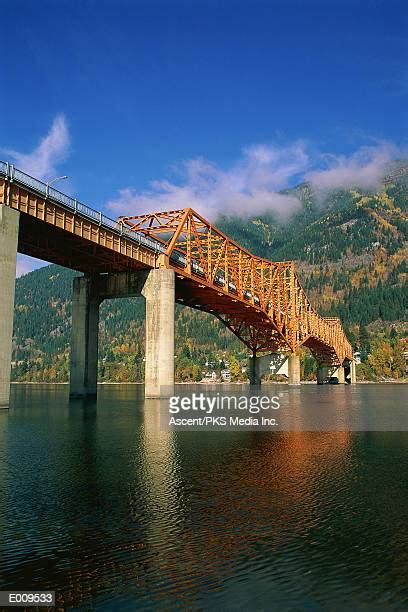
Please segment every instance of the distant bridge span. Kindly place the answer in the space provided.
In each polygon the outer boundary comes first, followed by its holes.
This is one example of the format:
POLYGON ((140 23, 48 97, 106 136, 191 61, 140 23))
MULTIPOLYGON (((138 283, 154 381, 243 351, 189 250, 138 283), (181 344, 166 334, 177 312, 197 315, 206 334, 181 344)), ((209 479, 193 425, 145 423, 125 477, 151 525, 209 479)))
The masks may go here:
POLYGON ((352 348, 343 330, 339 319, 322 317, 312 307, 296 275, 293 261, 272 262, 254 255, 232 240, 190 208, 120 218, 115 221, 6 163, 0 161, 0 283, 6 290, 7 298, 0 299, 2 326, 0 333, 0 403, 7 403, 11 353, 11 331, 14 294, 15 257, 17 251, 84 272, 85 278, 76 279, 74 286, 73 325, 82 329, 80 341, 73 330, 73 354, 71 372, 71 391, 73 378, 77 378, 75 395, 96 393, 97 331, 100 303, 105 297, 144 295, 147 302, 146 333, 146 378, 152 374, 148 394, 160 396, 159 387, 168 387, 174 379, 174 316, 171 304, 175 301, 212 314, 219 318, 252 352, 251 380, 256 383, 256 356, 269 352, 287 352, 293 360, 293 368, 289 362, 289 379, 296 383, 301 381, 297 353, 300 346, 307 346, 322 366, 342 366, 353 359, 352 348), (98 312, 93 317, 89 315, 96 306, 98 312))

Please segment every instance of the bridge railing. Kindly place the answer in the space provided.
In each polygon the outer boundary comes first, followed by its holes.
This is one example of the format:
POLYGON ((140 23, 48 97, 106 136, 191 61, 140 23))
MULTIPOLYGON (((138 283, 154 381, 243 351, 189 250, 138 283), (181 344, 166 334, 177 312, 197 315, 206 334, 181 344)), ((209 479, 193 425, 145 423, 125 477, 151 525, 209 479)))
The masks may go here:
POLYGON ((120 236, 126 236, 126 238, 155 252, 165 252, 160 242, 148 237, 141 233, 133 232, 102 213, 52 187, 47 183, 39 180, 20 170, 8 162, 0 161, 0 175, 2 175, 7 179, 34 192, 51 201, 56 202, 71 211, 95 222, 101 226, 109 229, 120 236))

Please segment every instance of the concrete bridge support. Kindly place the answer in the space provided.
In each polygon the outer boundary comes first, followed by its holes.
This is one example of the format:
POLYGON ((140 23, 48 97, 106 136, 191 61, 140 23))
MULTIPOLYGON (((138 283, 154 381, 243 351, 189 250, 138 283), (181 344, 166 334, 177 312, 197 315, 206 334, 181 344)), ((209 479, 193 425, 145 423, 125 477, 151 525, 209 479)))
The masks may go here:
POLYGON ((150 271, 141 293, 146 298, 146 330, 145 373, 145 397, 150 398, 167 397, 173 394, 174 384, 174 324, 175 302, 175 272, 165 268, 158 268, 150 271))
POLYGON ((7 408, 9 404, 13 327, 15 287, 16 261, 18 243, 19 221, 20 213, 4 205, 0 205, 0 408, 7 408))
POLYGON ((346 359, 343 365, 345 380, 346 384, 355 384, 356 382, 356 364, 354 359, 348 360, 346 359))
POLYGON ((71 362, 70 393, 71 397, 96 396, 97 390, 98 355, 99 311, 100 303, 105 299, 125 297, 146 297, 146 322, 145 379, 145 396, 157 398, 172 394, 174 386, 174 321, 175 299, 175 274, 172 270, 161 268, 136 272, 115 273, 75 278, 73 284, 71 362))
POLYGON ((350 382, 351 384, 355 384, 356 382, 356 363, 354 359, 352 359, 350 363, 350 382))
POLYGON ((300 385, 300 355, 295 353, 291 353, 288 358, 288 381, 289 385, 300 385))
POLYGON ((317 384, 320 385, 324 384, 325 380, 328 376, 329 374, 329 370, 328 366, 324 365, 319 365, 317 369, 317 384))
POLYGON ((341 384, 345 384, 345 372, 344 365, 340 365, 337 370, 336 375, 338 379, 338 383, 341 384))
POLYGON ((249 373, 250 385, 260 385, 262 377, 265 373, 284 374, 288 379, 288 383, 291 385, 300 385, 300 356, 296 354, 292 354, 288 356, 278 353, 259 356, 253 356, 249 358, 249 373))
POLYGON ((261 384, 261 380, 263 372, 261 370, 261 361, 262 357, 258 357, 255 355, 251 356, 253 357, 249 357, 249 365, 248 363, 249 369, 248 371, 249 375, 249 381, 251 386, 258 386, 261 384))
POLYGON ((348 383, 354 384, 356 381, 356 371, 355 367, 356 365, 354 360, 348 361, 346 360, 342 365, 338 366, 334 365, 331 366, 322 364, 318 366, 317 371, 317 384, 323 384, 328 377, 337 377, 339 384, 343 384, 348 383))
POLYGON ((287 356, 277 353, 258 356, 254 355, 249 358, 249 377, 251 386, 257 386, 261 384, 262 376, 267 373, 278 373, 287 374, 287 369, 285 366, 287 360, 287 356))
POLYGON ((99 308, 101 300, 98 295, 96 280, 94 277, 76 277, 73 283, 72 318, 71 358, 70 397, 76 397, 97 396, 98 345, 99 319, 99 308))

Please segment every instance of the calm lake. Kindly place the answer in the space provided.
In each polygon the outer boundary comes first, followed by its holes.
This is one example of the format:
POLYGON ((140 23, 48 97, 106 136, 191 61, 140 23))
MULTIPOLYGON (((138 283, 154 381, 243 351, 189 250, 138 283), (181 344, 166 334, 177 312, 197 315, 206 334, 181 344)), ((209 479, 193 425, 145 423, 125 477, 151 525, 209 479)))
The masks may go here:
MULTIPOLYGON (((408 610, 408 433, 395 431, 377 432, 269 432, 239 431, 209 432, 161 432, 157 402, 144 402, 142 386, 100 386, 98 401, 69 401, 67 386, 39 385, 13 385, 11 410, 0 412, 0 589, 55 589, 58 607, 82 610, 190 609, 231 610, 408 610)), ((346 404, 394 407, 408 405, 406 385, 357 385, 351 388, 305 385, 295 391, 302 406, 321 401, 332 411, 343 412, 346 404)))

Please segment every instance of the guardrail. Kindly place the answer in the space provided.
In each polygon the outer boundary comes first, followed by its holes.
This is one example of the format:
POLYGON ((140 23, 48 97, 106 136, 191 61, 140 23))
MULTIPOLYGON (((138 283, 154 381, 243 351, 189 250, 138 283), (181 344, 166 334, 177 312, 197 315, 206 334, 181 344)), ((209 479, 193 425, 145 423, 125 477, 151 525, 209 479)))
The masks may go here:
POLYGON ((18 169, 12 164, 0 160, 0 174, 9 180, 25 187, 39 194, 46 199, 56 202, 71 211, 87 218, 112 231, 120 236, 126 236, 126 238, 155 252, 165 252, 165 249, 161 243, 124 227, 102 213, 61 192, 58 190, 18 169))
MULTIPOLYGON (((0 161, 0 174, 12 182, 22 185, 39 194, 46 199, 56 202, 69 210, 79 214, 120 235, 155 252, 165 253, 166 249, 160 242, 127 228, 100 212, 63 193, 58 190, 18 169, 12 164, 8 162, 0 161)), ((170 258, 174 261, 184 266, 186 262, 184 257, 173 252, 170 258)), ((224 281, 221 277, 217 275, 216 280, 223 285, 224 281)), ((193 265, 194 272, 198 272, 198 264, 193 265)))

